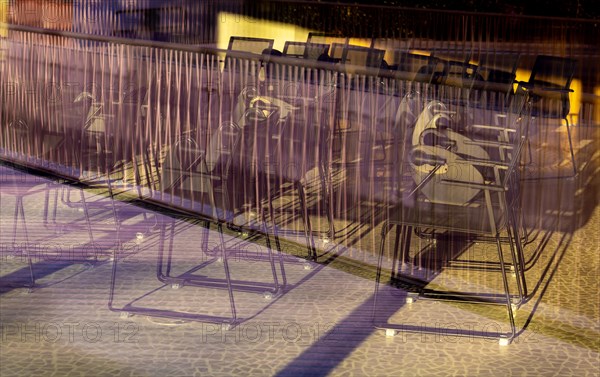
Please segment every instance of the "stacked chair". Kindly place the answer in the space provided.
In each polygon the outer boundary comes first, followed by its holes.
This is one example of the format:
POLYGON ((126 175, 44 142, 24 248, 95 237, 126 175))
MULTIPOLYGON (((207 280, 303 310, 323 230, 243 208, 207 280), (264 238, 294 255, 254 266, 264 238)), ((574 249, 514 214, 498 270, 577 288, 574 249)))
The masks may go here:
POLYGON ((204 150, 188 135, 182 135, 169 147, 162 165, 162 190, 172 196, 188 198, 193 197, 192 201, 201 203, 197 210, 208 214, 203 218, 204 226, 203 241, 199 250, 210 258, 198 266, 181 274, 175 274, 173 242, 176 230, 175 213, 166 214, 173 220, 163 220, 161 226, 160 243, 156 274, 158 280, 166 286, 176 289, 188 286, 205 287, 213 289, 226 290, 230 305, 230 316, 224 316, 136 306, 134 301, 120 308, 113 306, 116 285, 118 257, 115 255, 112 272, 109 305, 110 310, 121 312, 122 316, 141 314, 159 317, 223 323, 231 328, 244 320, 238 317, 234 295, 235 290, 258 293, 269 299, 282 293, 286 284, 284 266, 278 239, 277 246, 278 268, 272 251, 269 234, 266 229, 261 229, 267 238, 267 258, 272 274, 273 282, 269 283, 234 279, 231 275, 229 260, 236 255, 237 250, 228 248, 223 231, 223 225, 232 223, 233 217, 228 188, 233 159, 239 151, 242 135, 242 131, 236 123, 224 122, 212 134, 204 150), (202 269, 215 264, 222 264, 225 274, 224 278, 215 278, 202 274, 202 269), (208 239, 210 227, 214 223, 218 226, 219 244, 217 248, 210 248, 208 239), (283 280, 280 284, 277 267, 283 280))
POLYGON ((276 228, 293 221, 297 208, 302 221, 309 259, 317 259, 313 235, 319 231, 314 230, 310 218, 310 207, 316 206, 319 213, 324 209, 327 214, 329 226, 327 232, 333 227, 333 222, 327 180, 327 168, 329 159, 328 146, 335 107, 336 77, 332 72, 320 69, 308 70, 300 73, 284 61, 280 63, 270 62, 266 68, 267 76, 265 81, 258 86, 246 88, 241 97, 244 108, 244 119, 239 123, 244 125, 244 157, 246 161, 252 161, 251 169, 255 184, 255 202, 258 207, 257 212, 262 213, 263 209, 267 209, 276 228), (291 204, 281 205, 290 197, 295 197, 291 204), (306 190, 310 185, 310 193, 306 190))
MULTIPOLYGON (((455 107, 451 111, 445 103, 436 100, 416 102, 426 104, 414 112, 421 114, 415 119, 408 117, 402 128, 402 157, 397 168, 400 172, 398 188, 401 199, 390 211, 389 219, 383 223, 373 305, 375 325, 390 334, 400 331, 437 332, 454 335, 497 337, 501 344, 508 344, 517 334, 513 312, 524 302, 526 292, 517 208, 519 197, 519 161, 528 130, 529 119, 524 96, 500 116, 504 123, 500 125, 480 122, 497 117, 493 110, 468 107, 455 107), (406 303, 412 303, 418 298, 427 298, 503 305, 506 309, 510 330, 495 333, 465 333, 453 328, 446 329, 405 324, 393 324, 379 318, 380 308, 389 297, 384 298, 380 288, 384 270, 383 264, 387 234, 395 227, 396 232, 389 283, 396 287, 406 287, 406 281, 412 281, 408 286, 416 289, 407 296, 406 303), (406 272, 412 265, 418 270, 423 267, 419 249, 416 253, 411 248, 411 242, 417 236, 431 240, 432 253, 447 254, 448 263, 453 256, 451 250, 436 250, 437 241, 463 239, 468 245, 472 242, 490 242, 496 245, 498 257, 486 256, 485 260, 468 262, 462 268, 500 273, 502 282, 502 293, 447 291, 443 289, 428 289, 426 280, 416 285, 406 272), (505 242, 509 247, 510 254, 505 255, 505 242), (516 277, 514 284, 509 281, 513 273, 516 277), (457 130, 472 130, 468 135, 457 130)), ((450 262, 442 267, 450 267, 450 262)))

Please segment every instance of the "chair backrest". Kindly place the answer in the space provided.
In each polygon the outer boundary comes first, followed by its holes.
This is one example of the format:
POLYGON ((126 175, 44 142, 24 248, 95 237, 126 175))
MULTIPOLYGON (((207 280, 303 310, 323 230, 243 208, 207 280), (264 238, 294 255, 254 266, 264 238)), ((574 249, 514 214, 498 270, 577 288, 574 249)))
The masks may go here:
POLYGON ((569 89, 574 75, 576 65, 576 61, 572 59, 554 56, 538 55, 534 63, 530 77, 528 82, 534 84, 540 84, 547 87, 554 87, 560 89, 569 89))
POLYGON ((506 91, 512 91, 520 56, 518 53, 509 53, 495 52, 493 53, 482 53, 477 56, 477 70, 476 74, 483 80, 488 83, 503 84, 506 91))
POLYGON ((284 56, 299 58, 305 59, 316 60, 324 54, 328 54, 329 50, 329 44, 319 43, 300 42, 292 41, 286 41, 284 46, 283 53, 284 56))
POLYGON ((395 70, 414 74, 411 80, 416 81, 430 83, 436 83, 438 76, 443 70, 443 66, 439 59, 433 56, 417 54, 405 51, 395 51, 394 54, 395 70))
POLYGON ((339 33, 317 32, 309 32, 307 39, 307 43, 331 44, 334 43, 342 44, 344 45, 349 43, 349 37, 344 36, 339 33))
MULTIPOLYGON (((271 50, 273 46, 274 41, 273 39, 257 38, 249 37, 231 36, 229 42, 227 51, 234 51, 245 52, 255 54, 257 59, 259 59, 265 50, 271 50)), ((229 69, 230 65, 232 64, 231 60, 233 59, 231 55, 227 54, 225 58, 225 63, 224 65, 225 69, 229 69)))
MULTIPOLYGON (((449 115, 447 107, 441 101, 429 101, 417 119, 407 149, 412 152, 408 159, 411 165, 413 179, 417 185, 423 185, 419 190, 433 203, 438 203, 464 206, 482 191, 477 185, 483 183, 485 175, 484 171, 495 164, 504 166, 503 170, 510 171, 518 161, 522 143, 526 134, 527 117, 521 117, 525 102, 516 100, 508 112, 498 112, 492 109, 465 107, 456 109, 462 114, 456 118, 465 123, 462 127, 445 127, 455 121, 449 115), (450 180, 473 183, 473 187, 462 185, 442 185, 442 180, 450 180), (469 129, 472 124, 477 133, 465 134, 453 130, 455 129, 469 129), (491 128, 485 125, 492 121, 491 128), (440 165, 434 173, 435 165, 440 165)), ((500 178, 488 175, 489 179, 494 180, 500 178)), ((498 186, 505 182, 496 182, 498 186)))
POLYGON ((195 140, 189 136, 181 138, 175 142, 174 146, 175 148, 177 161, 179 165, 178 164, 178 168, 184 171, 190 170, 197 165, 200 160, 202 152, 195 140))
POLYGON ((473 89, 470 93, 470 99, 484 101, 486 106, 497 108, 505 108, 510 102, 514 93, 514 86, 520 54, 516 53, 494 52, 482 52, 473 56, 472 59, 476 64, 476 68, 471 78, 470 88, 473 89))
POLYGON ((274 98, 264 97, 255 97, 246 109, 244 115, 243 142, 243 151, 241 165, 259 173, 272 175, 278 173, 274 166, 282 162, 280 156, 281 142, 285 128, 285 117, 282 116, 282 112, 279 104, 284 105, 283 103, 274 98))
POLYGON ((329 55, 330 59, 334 62, 341 62, 343 56, 344 50, 344 49, 347 45, 347 43, 341 43, 335 42, 330 44, 329 55))
POLYGON ((565 118, 570 111, 569 92, 575 71, 576 65, 576 60, 556 56, 538 55, 534 63, 528 83, 534 94, 539 94, 535 89, 540 88, 546 90, 550 89, 549 96, 543 99, 540 106, 533 106, 533 115, 542 115, 552 117, 565 118), (559 89, 558 95, 552 92, 553 89, 559 89))
POLYGON ((432 55, 438 59, 443 65, 443 71, 444 79, 449 77, 454 78, 470 78, 476 69, 476 66, 470 62, 472 55, 470 51, 454 50, 436 50, 432 55))
POLYGON ((207 146, 205 158, 205 162, 208 172, 214 172, 218 165, 220 168, 220 176, 225 179, 228 176, 234 154, 236 154, 241 135, 241 129, 235 122, 223 122, 212 135, 207 146))
POLYGON ((202 158, 202 152, 197 143, 189 133, 182 135, 169 146, 168 152, 164 160, 161 165, 161 186, 163 191, 174 189, 176 187, 187 180, 191 173, 200 162, 202 158))
POLYGON ((272 39, 259 38, 249 37, 231 36, 229 41, 228 48, 229 51, 243 51, 252 53, 256 54, 260 54, 266 49, 271 49, 273 46, 274 40, 272 39))
POLYGON ((329 58, 333 61, 337 61, 341 60, 343 47, 349 43, 349 37, 344 36, 339 33, 315 32, 310 32, 307 38, 307 42, 309 43, 330 44, 329 54, 329 58))
POLYGON ((341 63, 347 65, 374 68, 381 68, 384 58, 385 50, 353 45, 345 45, 342 49, 341 63))

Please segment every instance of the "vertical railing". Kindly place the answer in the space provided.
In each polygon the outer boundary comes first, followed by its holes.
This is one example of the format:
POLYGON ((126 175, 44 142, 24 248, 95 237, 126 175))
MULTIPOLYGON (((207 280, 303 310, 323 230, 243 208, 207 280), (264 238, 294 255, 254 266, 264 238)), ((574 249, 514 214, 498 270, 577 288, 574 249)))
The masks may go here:
MULTIPOLYGON (((166 205, 211 214, 205 199, 193 193, 199 185, 167 191, 164 184, 165 164, 173 165, 171 150, 179 139, 191 138, 199 151, 205 150, 215 131, 224 122, 231 121, 241 125, 246 104, 242 100, 242 93, 252 87, 256 96, 267 96, 289 101, 299 108, 291 116, 288 145, 283 151, 292 155, 276 157, 290 164, 275 170, 282 180, 306 179, 323 162, 326 168, 316 174, 325 174, 325 188, 319 188, 320 181, 311 187, 314 192, 311 213, 323 214, 332 210, 337 221, 358 223, 371 230, 386 216, 387 205, 400 199, 392 195, 397 145, 388 144, 402 131, 397 121, 402 99, 409 93, 452 101, 463 100, 461 90, 415 81, 401 73, 382 70, 353 72, 341 66, 275 58, 265 67, 264 57, 182 45, 146 44, 136 41, 66 34, 60 35, 16 29, 4 41, 6 59, 0 66, 2 79, 0 111, 2 132, 2 156, 91 183, 107 181, 142 198, 156 200, 166 205), (304 97, 318 101, 311 107, 301 103, 304 97), (328 194, 333 196, 328 208, 324 199, 328 194)), ((234 210, 254 205, 268 195, 255 179, 271 167, 261 167, 256 151, 247 152, 252 140, 239 149, 245 160, 235 161, 230 183, 234 210)), ((492 53, 513 45, 476 40, 449 43, 444 52, 492 53)), ((597 102, 586 100, 578 119, 597 125, 597 102)), ((471 32, 473 19, 466 17, 454 23, 457 41, 471 32)), ((440 43, 415 38, 410 48, 435 53, 440 43)), ((597 78, 584 59, 580 59, 592 82, 597 78)), ((533 57, 534 48, 516 44, 515 50, 525 49, 533 57)), ((388 46, 404 46, 405 41, 386 40, 388 46)), ((490 93, 484 101, 495 101, 498 93, 490 93)), ((501 35, 492 21, 490 34, 501 35)), ((265 137, 257 131, 246 138, 265 137)), ((323 220, 315 228, 328 227, 323 220)))

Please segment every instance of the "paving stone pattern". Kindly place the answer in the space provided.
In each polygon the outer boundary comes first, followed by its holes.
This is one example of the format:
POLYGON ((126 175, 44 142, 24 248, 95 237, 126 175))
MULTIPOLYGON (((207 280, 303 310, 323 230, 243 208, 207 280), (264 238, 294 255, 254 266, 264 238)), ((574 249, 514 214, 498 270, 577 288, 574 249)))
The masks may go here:
MULTIPOLYGON (((159 223, 172 221, 164 215, 121 202, 114 203, 123 224, 117 235, 110 200, 95 191, 84 191, 86 202, 96 204, 89 212, 94 239, 91 245, 78 189, 60 185, 44 186, 51 181, 0 166, 3 183, 0 210, 0 241, 2 245, 0 303, 0 376, 193 376, 305 376, 331 375, 336 376, 494 376, 517 375, 546 376, 598 376, 600 366, 599 239, 600 208, 594 207, 588 221, 572 233, 543 228, 525 251, 529 257, 542 250, 527 275, 535 296, 517 312, 518 329, 524 329, 510 346, 500 347, 497 340, 466 337, 459 338, 445 334, 401 333, 391 338, 372 326, 371 315, 374 286, 375 249, 378 244, 379 226, 362 233, 360 239, 317 244, 339 258, 327 263, 313 263, 310 270, 299 257, 304 253, 301 237, 284 241, 285 267, 288 286, 284 293, 266 300, 262 292, 235 292, 236 306, 244 321, 229 331, 220 324, 135 315, 126 318, 107 308, 113 254, 118 260, 115 307, 133 303, 137 306, 215 315, 230 315, 229 299, 226 290, 203 287, 185 286, 175 289, 156 280, 156 261, 161 242, 159 223), (15 193, 7 188, 7 180, 18 178, 15 185, 25 191, 33 179, 45 189, 24 198, 24 210, 29 240, 25 242, 21 221, 17 225, 17 239, 13 242, 15 193), (27 245, 38 280, 32 291, 18 286, 28 282, 27 260, 23 245, 27 245), (50 200, 48 222, 43 223, 46 189, 50 200), (72 199, 71 208, 60 200, 67 191, 72 199), (52 213, 55 192, 59 194, 56 218, 52 213)), ((506 327, 505 311, 499 307, 422 301, 406 305, 404 290, 388 287, 381 290, 379 315, 390 321, 443 328, 487 328, 506 327)), ((214 226, 208 232, 198 223, 176 219, 172 249, 173 275, 181 274, 199 265, 205 266, 193 274, 223 280, 224 264, 217 259, 220 237, 214 226), (212 254, 202 253, 201 246, 206 232, 212 254)), ((259 258, 267 255, 264 241, 251 242, 252 237, 225 231, 226 249, 239 251, 228 260, 234 280, 271 282, 270 265, 259 258)), ((473 272, 446 270, 439 272, 422 270, 432 285, 497 289, 497 281, 473 272)), ((482 244, 471 251, 470 256, 487 251, 482 244)))

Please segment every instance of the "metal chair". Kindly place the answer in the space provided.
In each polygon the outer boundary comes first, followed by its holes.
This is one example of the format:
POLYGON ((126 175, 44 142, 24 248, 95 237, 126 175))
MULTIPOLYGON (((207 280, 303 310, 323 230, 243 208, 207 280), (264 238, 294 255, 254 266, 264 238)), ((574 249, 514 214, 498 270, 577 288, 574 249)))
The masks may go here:
MULTIPOLYGON (((244 170, 249 171, 253 181, 253 202, 256 207, 255 212, 261 216, 265 227, 268 219, 272 221, 272 230, 279 249, 279 234, 285 231, 277 229, 281 224, 281 216, 276 216, 274 201, 287 193, 283 186, 290 181, 286 171, 291 161, 290 154, 285 152, 286 142, 290 136, 287 126, 291 124, 292 112, 300 108, 278 98, 265 96, 259 96, 253 89, 248 91, 243 98, 247 101, 242 122, 243 126, 242 149, 240 165, 244 170)), ((315 254, 314 242, 306 205, 304 189, 299 179, 293 184, 300 201, 300 211, 304 227, 304 233, 308 252, 307 257, 314 260, 315 254)))
MULTIPOLYGON (((121 233, 123 220, 119 214, 118 206, 115 199, 117 186, 124 184, 125 169, 122 161, 117 157, 118 143, 114 133, 116 115, 108 112, 105 102, 98 100, 90 93, 84 91, 77 96, 72 104, 68 104, 70 108, 81 108, 78 112, 85 115, 71 119, 72 124, 80 127, 79 133, 76 137, 75 141, 80 147, 75 153, 74 160, 77 179, 88 188, 94 188, 101 192, 96 198, 97 200, 86 200, 84 192, 80 190, 79 200, 71 198, 74 188, 69 185, 63 186, 60 194, 61 203, 71 208, 77 208, 84 212, 87 224, 91 224, 92 220, 91 209, 100 214, 104 214, 115 223, 107 227, 114 232, 118 247, 122 244, 121 233), (80 126, 79 122, 84 122, 80 126)), ((93 234, 90 230, 90 238, 94 243, 93 234)), ((95 228, 102 227, 102 225, 94 224, 95 228)), ((140 186, 137 193, 141 197, 140 186)), ((140 181, 136 175, 136 184, 140 181)))
MULTIPOLYGON (((59 182, 51 181, 47 179, 41 179, 34 174, 30 174, 6 167, 0 164, 0 202, 4 202, 4 199, 9 196, 14 198, 15 201, 12 228, 12 250, 14 254, 17 251, 27 258, 30 282, 21 286, 28 288, 30 292, 36 287, 36 277, 34 271, 34 267, 33 258, 43 258, 47 255, 35 255, 34 248, 30 243, 29 234, 25 212, 25 202, 28 198, 32 198, 29 200, 39 200, 39 196, 44 195, 43 214, 43 225, 48 228, 57 226, 56 219, 56 209, 58 198, 56 194, 54 197, 54 213, 52 216, 52 223, 49 223, 50 196, 50 192, 54 190, 57 194, 61 188, 59 182), (22 243, 17 242, 18 236, 18 227, 20 221, 22 226, 21 230, 23 239, 22 243)), ((94 242, 91 226, 86 208, 84 206, 85 216, 85 228, 88 233, 91 242, 94 242)), ((82 191, 80 189, 81 201, 85 204, 85 199, 82 191)), ((94 255, 96 262, 99 255, 94 255)), ((89 262, 82 258, 82 262, 89 262)), ((75 262, 72 259, 68 262, 75 262)))
POLYGON ((560 119, 565 121, 568 136, 569 148, 573 171, 573 174, 565 177, 572 177, 576 176, 578 172, 570 129, 571 125, 568 119, 570 108, 569 94, 574 91, 570 88, 575 71, 576 65, 576 60, 568 58, 554 56, 538 55, 535 60, 528 82, 518 82, 518 90, 523 90, 528 94, 531 105, 531 114, 533 118, 548 119, 560 119))
MULTIPOLYGON (((469 336, 498 337, 501 344, 508 344, 517 335, 513 311, 523 303, 523 281, 519 274, 516 280, 517 292, 511 292, 509 281, 512 267, 518 275, 522 266, 522 259, 518 245, 518 227, 515 210, 519 196, 519 159, 527 133, 528 117, 522 115, 523 109, 505 114, 508 140, 498 141, 498 132, 493 126, 488 138, 472 139, 441 125, 452 121, 445 105, 437 101, 430 101, 411 127, 406 128, 401 136, 403 155, 398 167, 400 174, 398 187, 399 199, 396 205, 390 209, 390 216, 382 225, 382 236, 377 271, 373 305, 374 322, 376 327, 386 329, 387 334, 399 331, 427 332, 469 336), (406 297, 406 303, 412 303, 417 297, 444 300, 456 300, 487 304, 505 305, 510 327, 510 331, 494 333, 468 333, 455 329, 441 329, 435 326, 428 327, 382 323, 376 318, 380 297, 380 287, 383 271, 386 237, 394 226, 397 230, 393 252, 390 282, 391 286, 402 286, 417 289, 406 297), (501 274, 503 293, 469 292, 427 288, 427 282, 408 275, 403 267, 420 264, 419 250, 412 257, 410 250, 412 230, 418 230, 417 235, 426 235, 435 241, 456 235, 467 240, 490 241, 496 244, 498 269, 490 269, 501 274), (502 244, 504 240, 510 245, 510 263, 506 262, 502 244)), ((430 247, 437 253, 445 253, 447 258, 453 258, 452 250, 438 250, 434 241, 430 247)), ((465 268, 479 270, 486 261, 469 264, 465 268)), ((462 112, 486 112, 491 110, 468 108, 462 112)))
MULTIPOLYGON (((313 235, 318 232, 332 236, 333 222, 329 186, 327 182, 329 154, 327 146, 335 103, 335 76, 333 72, 322 70, 316 73, 311 70, 293 70, 291 66, 282 65, 273 70, 276 75, 269 76, 266 81, 257 87, 248 87, 243 91, 238 103, 241 109, 236 113, 245 114, 240 122, 244 130, 245 143, 242 149, 246 150, 246 162, 242 166, 251 165, 252 175, 257 183, 255 193, 254 203, 267 209, 272 214, 280 210, 281 216, 270 216, 280 226, 293 220, 289 213, 298 211, 296 205, 275 206, 274 202, 289 196, 296 198, 303 224, 303 232, 306 239, 309 259, 317 258, 313 235), (314 231, 309 217, 310 195, 305 188, 316 184, 319 188, 313 198, 322 195, 324 200, 317 199, 315 203, 319 210, 322 201, 327 212, 328 226, 326 231, 314 231)), ((296 234, 297 230, 287 229, 278 231, 296 234)))
POLYGON ((195 140, 188 134, 182 136, 171 145, 163 163, 161 183, 163 192, 172 197, 187 200, 178 202, 183 211, 189 214, 200 213, 204 218, 204 235, 201 251, 211 259, 182 274, 173 275, 174 263, 173 239, 175 234, 175 217, 179 216, 175 210, 170 215, 174 219, 161 222, 160 244, 156 276, 159 281, 172 288, 180 288, 186 286, 206 287, 226 290, 229 300, 231 316, 185 313, 179 311, 135 306, 135 300, 119 309, 113 306, 117 274, 118 255, 114 254, 109 301, 109 310, 120 312, 123 317, 132 314, 141 314, 159 317, 225 323, 231 328, 242 321, 238 316, 233 292, 237 290, 259 293, 270 299, 281 293, 285 289, 286 280, 279 241, 276 237, 279 262, 279 269, 283 279, 280 283, 274 256, 271 247, 269 234, 265 226, 262 230, 267 238, 267 256, 274 283, 234 280, 231 275, 229 260, 237 251, 228 249, 223 232, 223 224, 230 224, 233 220, 233 210, 230 206, 228 187, 232 161, 239 151, 242 130, 234 122, 224 122, 212 134, 205 149, 199 148, 195 140), (214 278, 194 273, 214 263, 222 263, 225 274, 225 278, 214 278), (208 237, 211 223, 216 223, 220 242, 216 249, 208 249, 208 237), (169 238, 169 249, 165 253, 165 244, 169 238), (200 195, 199 205, 194 195, 200 195), (208 197, 208 205, 204 201, 204 197, 208 197), (170 226, 170 236, 166 235, 170 226), (217 194, 221 200, 217 203, 217 194))
POLYGON ((193 207, 197 201, 195 196, 200 196, 200 205, 198 209, 215 220, 219 219, 228 220, 232 219, 231 209, 227 183, 233 157, 240 140, 240 127, 232 122, 225 122, 219 126, 217 130, 213 131, 208 144, 205 149, 200 148, 190 133, 184 134, 173 143, 162 164, 161 183, 161 190, 179 198, 191 198, 193 207), (215 194, 219 194, 222 201, 221 206, 217 203, 215 194), (205 207, 205 196, 209 199, 208 208, 205 207), (223 212, 220 214, 216 213, 220 207, 223 212))
POLYGON ((376 177, 378 172, 375 165, 387 160, 387 149, 381 134, 387 131, 388 120, 394 118, 384 111, 392 107, 387 104, 395 99, 394 94, 388 88, 389 80, 383 78, 378 75, 386 65, 384 61, 385 50, 352 45, 335 44, 331 46, 338 46, 341 51, 340 65, 343 69, 339 79, 338 110, 332 137, 332 162, 333 168, 347 173, 353 184, 346 186, 347 190, 346 195, 352 197, 352 203, 359 203, 357 199, 366 194, 371 197, 371 179, 376 177), (367 184, 369 193, 365 193, 362 189, 367 184))
MULTIPOLYGON (((25 197, 32 195, 40 194, 48 190, 47 184, 40 182, 34 178, 36 177, 19 174, 14 170, 2 167, 2 171, 0 185, 0 201, 3 201, 1 197, 13 196, 15 200, 13 220, 12 241, 12 248, 19 249, 19 252, 27 258, 30 280, 29 284, 22 285, 30 290, 34 288, 36 281, 33 267, 32 254, 29 249, 30 244, 23 202, 25 197), (17 227, 21 218, 24 243, 17 244, 17 227)), ((18 250, 13 250, 13 254, 18 250)))

